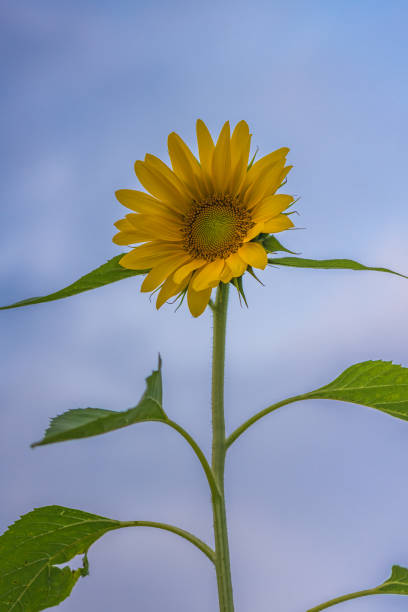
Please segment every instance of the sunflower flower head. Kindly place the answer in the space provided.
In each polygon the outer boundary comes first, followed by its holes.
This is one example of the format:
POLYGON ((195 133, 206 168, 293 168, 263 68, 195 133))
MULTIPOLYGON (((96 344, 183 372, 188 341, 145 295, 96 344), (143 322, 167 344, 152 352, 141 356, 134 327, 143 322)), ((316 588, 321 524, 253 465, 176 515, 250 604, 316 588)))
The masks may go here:
POLYGON ((112 240, 119 245, 133 245, 132 250, 121 258, 120 264, 127 269, 149 269, 140 291, 149 292, 158 290, 157 309, 174 296, 187 296, 190 312, 196 317, 202 314, 209 302, 212 290, 220 283, 236 282, 249 267, 263 269, 267 266, 267 252, 258 237, 262 235, 280 232, 294 226, 285 211, 294 201, 293 196, 276 193, 292 166, 285 166, 288 148, 280 148, 249 165, 249 158, 251 137, 247 123, 240 120, 231 136, 229 122, 225 123, 215 144, 203 121, 197 120, 198 160, 179 136, 173 132, 168 136, 168 148, 172 169, 153 155, 147 154, 144 161, 135 161, 135 171, 138 179, 147 192, 124 189, 115 192, 119 202, 132 211, 115 224, 119 231, 112 240))

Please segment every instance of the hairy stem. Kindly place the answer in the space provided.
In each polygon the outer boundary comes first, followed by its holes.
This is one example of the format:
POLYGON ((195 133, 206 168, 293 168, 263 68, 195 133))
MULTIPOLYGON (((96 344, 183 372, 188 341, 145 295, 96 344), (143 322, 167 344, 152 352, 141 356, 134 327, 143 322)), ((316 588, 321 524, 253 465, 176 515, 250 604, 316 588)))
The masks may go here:
POLYGON ((212 469, 217 485, 219 494, 212 493, 213 517, 215 544, 215 562, 218 587, 220 612, 234 612, 228 538, 225 503, 224 486, 224 473, 226 449, 224 410, 224 378, 226 329, 228 298, 229 285, 220 283, 217 292, 216 300, 213 310, 213 347, 212 370, 212 428, 213 432, 212 449, 212 469))

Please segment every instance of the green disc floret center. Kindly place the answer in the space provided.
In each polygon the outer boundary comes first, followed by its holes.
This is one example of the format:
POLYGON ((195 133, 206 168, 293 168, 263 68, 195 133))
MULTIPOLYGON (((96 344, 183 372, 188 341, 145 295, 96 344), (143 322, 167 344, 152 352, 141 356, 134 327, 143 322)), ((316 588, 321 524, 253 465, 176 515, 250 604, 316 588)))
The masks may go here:
POLYGON ((185 247, 193 256, 212 261, 218 258, 227 258, 230 254, 234 253, 241 247, 249 229, 254 225, 248 212, 239 206, 239 203, 235 197, 228 195, 218 196, 214 195, 201 202, 193 202, 192 208, 186 216, 183 230, 185 247))
POLYGON ((204 209, 197 217, 192 226, 192 234, 197 241, 199 243, 210 248, 216 248, 233 239, 235 232, 235 221, 233 212, 223 207, 212 206, 204 209))

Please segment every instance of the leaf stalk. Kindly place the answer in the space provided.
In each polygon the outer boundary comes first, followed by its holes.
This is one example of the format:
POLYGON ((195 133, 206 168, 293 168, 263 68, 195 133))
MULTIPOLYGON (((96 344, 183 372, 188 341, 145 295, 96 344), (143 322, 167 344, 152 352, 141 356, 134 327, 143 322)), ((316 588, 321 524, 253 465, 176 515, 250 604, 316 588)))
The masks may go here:
POLYGON ((141 526, 155 528, 171 532, 185 539, 194 545, 210 559, 215 564, 215 553, 207 544, 197 537, 189 532, 178 527, 169 524, 151 521, 120 521, 120 527, 139 527, 141 526))
POLYGON ((308 610, 307 612, 319 612, 330 607, 343 602, 365 596, 372 595, 380 594, 376 588, 372 589, 364 590, 341 596, 321 604, 308 610))
POLYGON ((310 394, 304 394, 285 399, 272 405, 257 413, 250 418, 246 421, 240 426, 227 438, 226 443, 226 448, 229 448, 235 440, 245 432, 248 428, 259 420, 263 417, 271 413, 279 408, 294 402, 303 400, 307 399, 311 399, 310 394))
POLYGON ((195 453, 201 464, 205 473, 213 496, 220 496, 221 492, 210 465, 209 464, 205 455, 197 443, 187 431, 174 421, 167 419, 165 420, 160 420, 157 422, 161 422, 169 426, 178 432, 188 443, 195 453))

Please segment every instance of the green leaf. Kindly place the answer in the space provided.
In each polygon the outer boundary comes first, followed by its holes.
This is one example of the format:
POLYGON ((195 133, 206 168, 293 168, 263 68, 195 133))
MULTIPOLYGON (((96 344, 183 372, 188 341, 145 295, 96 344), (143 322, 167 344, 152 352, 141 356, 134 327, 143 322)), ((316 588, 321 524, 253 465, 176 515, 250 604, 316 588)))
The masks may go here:
POLYGON ((235 430, 226 440, 227 448, 250 427, 265 416, 286 405, 299 401, 313 399, 329 399, 353 403, 374 408, 400 419, 408 420, 408 368, 379 360, 362 362, 349 367, 332 382, 314 391, 288 398, 271 405, 251 417, 235 430))
POLYGON ((60 569, 54 565, 66 563, 78 554, 85 554, 91 544, 107 532, 121 527, 120 522, 74 509, 57 506, 47 506, 34 510, 23 516, 8 529, 0 538, 0 612, 35 612, 57 605, 68 597, 73 587, 81 575, 85 575, 87 570, 87 559, 83 568, 72 570, 67 566, 60 569))
POLYGON ((131 425, 135 423, 152 420, 168 420, 162 406, 162 390, 161 361, 159 357, 159 366, 146 380, 146 390, 138 404, 134 407, 121 412, 96 408, 72 409, 52 419, 43 439, 30 445, 34 447, 52 443, 98 435, 131 425))
POLYGON ((377 587, 376 591, 380 593, 399 594, 408 594, 408 569, 397 565, 392 566, 392 572, 390 577, 382 584, 378 587, 377 587))
POLYGON ((130 277, 147 273, 148 270, 130 270, 123 267, 118 263, 124 254, 122 253, 79 279, 63 289, 45 296, 29 298, 6 306, 0 307, 0 310, 14 308, 62 299, 80 293, 87 291, 130 277))
POLYGON ((326 386, 306 394, 301 398, 308 399, 316 398, 337 400, 354 403, 374 408, 401 419, 408 420, 408 368, 380 360, 363 362, 352 366, 347 369, 337 378, 326 386))
POLYGON ((345 269, 369 271, 376 271, 385 272, 397 275, 404 278, 408 278, 407 276, 401 274, 386 268, 374 267, 367 267, 355 261, 347 259, 338 259, 320 260, 306 259, 295 257, 285 257, 281 258, 269 258, 268 263, 272 265, 306 268, 325 269, 345 269))
POLYGON ((291 251, 282 245, 278 239, 273 235, 268 235, 263 241, 262 239, 262 244, 267 252, 270 253, 281 251, 287 252, 292 254, 296 254, 295 252, 291 251))

